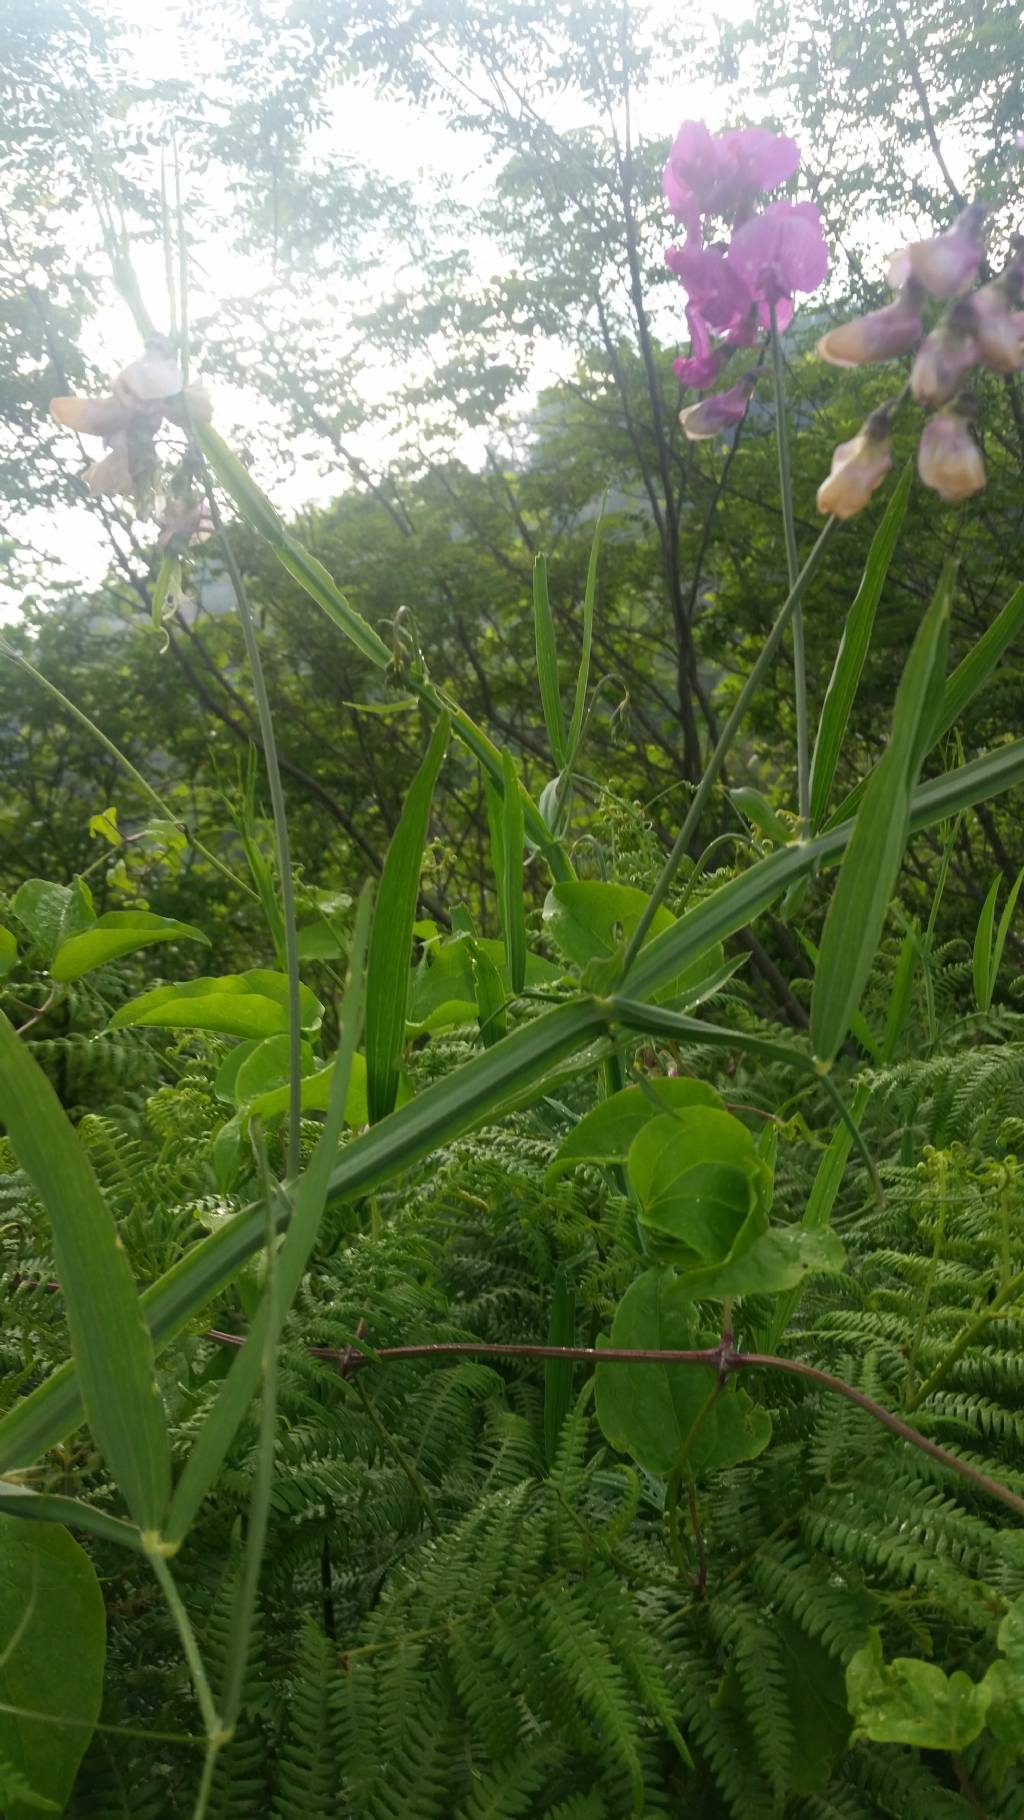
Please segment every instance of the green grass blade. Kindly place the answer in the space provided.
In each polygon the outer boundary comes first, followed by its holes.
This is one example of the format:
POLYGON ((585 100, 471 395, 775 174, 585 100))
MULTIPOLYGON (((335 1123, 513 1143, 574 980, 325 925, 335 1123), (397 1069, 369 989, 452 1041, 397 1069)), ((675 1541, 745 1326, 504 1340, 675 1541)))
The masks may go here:
POLYGON ((824 819, 845 732, 869 646, 877 606, 904 520, 912 475, 912 464, 907 463, 873 539, 861 583, 849 611, 822 709, 811 765, 810 800, 812 830, 816 830, 824 819))
POLYGON ((996 903, 1001 882, 1001 875, 997 875, 993 880, 979 916, 972 954, 972 972, 975 997, 979 1011, 983 1013, 989 1011, 994 983, 992 964, 992 945, 996 903))
POLYGON ((583 728, 591 660, 598 565, 605 520, 604 516, 607 494, 602 498, 591 547, 584 600, 582 649, 568 740, 567 765, 572 766, 576 759, 583 728))
POLYGON ((524 883, 524 822, 517 775, 511 755, 506 752, 503 756, 504 786, 502 817, 500 892, 501 918, 512 989, 515 994, 521 992, 525 983, 526 959, 526 937, 524 883))
POLYGON ((154 1374, 153 1345, 141 1311, 126 1252, 85 1155, 51 1085, 4 1016, 0 1015, 0 1117, 18 1158, 47 1210, 85 1410, 93 1435, 139 1528, 156 1533, 163 1519, 169 1495, 170 1457, 164 1410, 154 1374))
POLYGON ((444 714, 435 725, 428 751, 406 795, 401 815, 384 861, 370 943, 366 1013, 367 1094, 370 1123, 376 1123, 393 1109, 399 1084, 399 1065, 404 1044, 413 933, 424 850, 434 789, 450 736, 450 720, 444 714))
POLYGON ((325 1121, 314 1153, 299 1183, 294 1206, 277 1262, 277 1322, 272 1324, 269 1298, 264 1298, 196 1441, 175 1488, 165 1529, 166 1540, 177 1547, 184 1537, 221 1466, 231 1442, 259 1384, 266 1345, 276 1345, 285 1316, 297 1295, 319 1228, 332 1167, 336 1157, 353 1061, 361 1031, 364 990, 364 967, 371 898, 365 889, 360 900, 350 949, 349 974, 342 1014, 341 1038, 332 1076, 325 1121))
POLYGON ((873 963, 909 833, 911 797, 941 697, 954 572, 947 567, 914 642, 896 695, 889 743, 865 793, 826 919, 811 1005, 811 1036, 815 1055, 825 1064, 832 1062, 846 1036, 873 963))
POLYGON ((559 688, 555 631, 548 590, 546 559, 542 553, 535 558, 533 574, 533 599, 535 642, 542 707, 550 747, 556 767, 560 770, 566 765, 567 753, 564 720, 559 688))
POLYGON ((913 982, 919 958, 919 935, 917 929, 910 929, 904 936, 897 960, 881 1048, 881 1060, 886 1064, 892 1060, 909 1011, 913 982))
POLYGON ((1010 925, 1024 878, 1023 867, 1012 886, 998 925, 991 960, 991 992, 994 990, 1010 925))

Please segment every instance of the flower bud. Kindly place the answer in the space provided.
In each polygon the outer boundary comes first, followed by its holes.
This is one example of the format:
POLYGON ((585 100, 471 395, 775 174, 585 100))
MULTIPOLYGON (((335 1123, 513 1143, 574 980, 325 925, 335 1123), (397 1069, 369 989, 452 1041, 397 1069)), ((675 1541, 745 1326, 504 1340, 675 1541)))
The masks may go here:
POLYGON ((974 319, 972 308, 968 302, 956 306, 943 321, 928 335, 918 351, 911 371, 910 386, 912 395, 918 403, 933 408, 943 405, 954 397, 965 375, 977 361, 979 350, 973 333, 974 319))
POLYGON ((853 516, 862 510, 892 467, 888 416, 884 409, 868 418, 856 438, 835 448, 829 477, 818 488, 817 507, 820 512, 845 519, 853 516))
POLYGON ((1020 301, 1020 269, 1014 265, 998 278, 982 287, 971 296, 972 331, 978 346, 981 362, 992 371, 1005 374, 1018 371, 1022 362, 1022 354, 1019 315, 1012 306, 1020 301))
POLYGON ((972 434, 969 417, 959 410, 939 413, 925 424, 920 440, 917 457, 918 472, 923 483, 947 502, 955 502, 972 496, 985 487, 986 475, 982 453, 972 434))
POLYGON ((890 261, 888 281, 892 289, 900 289, 912 278, 916 279, 932 296, 949 298, 966 289, 974 279, 982 258, 981 228, 987 210, 984 205, 974 204, 964 210, 948 233, 915 243, 900 250, 890 261))
POLYGON ((95 399, 73 396, 63 396, 50 399, 50 414, 58 423, 80 434, 94 435, 108 438, 125 429, 131 414, 111 396, 95 399))
POLYGON ((698 440, 710 438, 738 424, 745 415, 750 397, 759 375, 755 371, 742 376, 734 386, 683 409, 678 416, 688 440, 698 440))
POLYGON ((915 346, 923 331, 920 306, 924 293, 922 287, 911 279, 898 300, 881 309, 839 325, 828 332, 817 344, 818 355, 832 365, 847 367, 887 360, 908 352, 915 346))

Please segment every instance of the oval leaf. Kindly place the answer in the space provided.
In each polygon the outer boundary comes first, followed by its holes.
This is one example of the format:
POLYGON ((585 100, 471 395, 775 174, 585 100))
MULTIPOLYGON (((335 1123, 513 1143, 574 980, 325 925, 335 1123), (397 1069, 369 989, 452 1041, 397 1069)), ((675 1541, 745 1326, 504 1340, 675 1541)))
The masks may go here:
MULTIPOLYGON (((288 981, 285 975, 258 968, 241 974, 199 979, 159 987, 123 1005, 110 1021, 109 1029, 137 1026, 208 1030, 245 1038, 261 1038, 288 1032, 288 981)), ((300 985, 300 1012, 303 1029, 317 1029, 322 1018, 323 1006, 306 985, 300 985)))
POLYGON ((52 977, 61 982, 73 982, 95 968, 126 954, 162 942, 181 940, 197 940, 209 946, 208 937, 197 927, 144 911, 130 910, 104 913, 92 927, 63 941, 57 951, 49 969, 52 977))

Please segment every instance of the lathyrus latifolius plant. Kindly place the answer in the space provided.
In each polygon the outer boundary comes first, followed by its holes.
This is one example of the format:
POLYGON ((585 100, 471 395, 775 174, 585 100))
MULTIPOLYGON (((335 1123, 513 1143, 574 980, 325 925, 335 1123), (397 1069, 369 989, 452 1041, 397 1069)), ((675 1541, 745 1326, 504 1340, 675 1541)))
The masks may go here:
MULTIPOLYGON (((178 1190, 160 1177, 162 1234, 189 1208, 177 1253, 159 1274, 124 1177, 156 1197, 143 1152, 123 1147, 116 1104, 103 1128, 75 1128, 12 1024, 0 1021, 0 1099, 8 1193, 50 1269, 46 1355, 69 1355, 45 1373, 27 1345, 0 1426, 4 1702, 0 1706, 0 1798, 16 1820, 50 1805, 81 1817, 274 1814, 278 1820, 658 1820, 681 1811, 754 1820, 1019 1814, 1022 1796, 1020 1375, 1013 1363, 1024 1225, 1010 1130, 923 1131, 936 1024, 932 932, 911 928, 895 969, 876 963, 907 842, 1024 779, 1022 740, 921 781, 922 768, 1021 627, 1021 591, 947 678, 947 628, 957 578, 947 570, 908 654, 881 760, 844 805, 831 803, 837 761, 912 478, 904 475, 877 530, 812 744, 798 610, 839 515, 802 560, 789 469, 780 337, 792 298, 825 275, 820 225, 807 202, 753 203, 796 171, 796 145, 755 129, 719 139, 687 127, 671 152, 669 199, 691 236, 681 255, 697 361, 769 336, 789 593, 715 744, 672 851, 649 880, 579 876, 581 750, 588 721, 601 523, 585 588, 580 662, 569 714, 543 562, 533 598, 541 715, 556 779, 535 804, 515 765, 428 671, 408 626, 382 637, 292 533, 186 385, 184 354, 138 313, 146 348, 100 401, 59 401, 59 421, 109 442, 88 483, 155 516, 166 561, 206 530, 233 587, 251 668, 274 827, 274 859, 248 856, 268 943, 246 971, 164 981, 117 1008, 111 1029, 174 1031, 190 1051, 187 1086, 149 1096, 149 1132, 172 1142, 176 1108, 199 1107, 178 1190), (374 886, 343 921, 331 1010, 303 976, 285 802, 256 625, 225 513, 227 502, 348 641, 423 710, 425 751, 374 886), (788 819, 748 794, 752 832, 728 872, 710 872, 696 839, 749 704, 791 624, 797 680, 797 801, 788 819), (458 909, 448 930, 417 915, 432 809, 456 740, 487 801, 497 912, 489 932, 458 909), (841 864, 822 931, 799 925, 815 967, 809 1043, 764 1022, 739 979, 731 941, 766 911, 810 920, 809 882, 841 864), (540 934, 524 912, 526 868, 549 879, 540 934), (913 1118, 891 1119, 895 1082, 918 1069, 913 1118), (181 433, 162 480, 155 436, 165 420, 181 433), (730 222, 728 253, 706 239, 712 219, 730 222)), ((90 915, 38 949, 52 981, 115 936, 139 934, 90 915)), ((976 1029, 963 1067, 983 1073, 992 1047, 976 1029)), ((913 253, 909 278, 924 285, 931 264, 913 253)))

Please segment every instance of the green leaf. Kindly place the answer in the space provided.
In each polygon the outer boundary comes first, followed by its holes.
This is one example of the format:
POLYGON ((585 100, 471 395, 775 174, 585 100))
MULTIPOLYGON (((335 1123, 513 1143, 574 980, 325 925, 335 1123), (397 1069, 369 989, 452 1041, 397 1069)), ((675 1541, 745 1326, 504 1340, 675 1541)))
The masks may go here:
POLYGON ((825 923, 811 1007, 811 1035, 815 1054, 823 1063, 831 1063, 845 1038, 872 967, 908 837, 911 797, 942 689, 954 570, 948 565, 912 647, 896 696, 890 740, 866 790, 825 923))
POLYGON ((166 1507, 170 1476, 169 1448, 163 1407, 155 1378, 152 1342, 140 1308, 126 1252, 86 1157, 49 1081, 14 1032, 7 1019, 0 1015, 0 1117, 18 1158, 46 1208, 85 1408, 93 1435, 139 1527, 146 1532, 158 1531, 166 1507))
MULTIPOLYGON (((101 1706, 106 1641, 104 1603, 96 1573, 86 1553, 61 1526, 38 1523, 20 1523, 0 1518, 0 1731, 0 1756, 33 1790, 63 1813, 101 1706), (36 1720, 25 1714, 46 1715, 36 1720)), ((28 1820, 39 1811, 36 1803, 20 1800, 4 1806, 6 1820, 28 1820)))
POLYGON ((564 722, 559 687, 555 631, 548 593, 546 560, 543 554, 538 554, 535 560, 533 574, 533 598, 535 641, 542 708, 551 751, 558 769, 564 768, 567 758, 564 722))
POLYGON ((1013 883, 999 922, 991 957, 991 973, 990 1000, 997 980, 1006 940, 1024 877, 1023 868, 1013 883))
POLYGON ((113 847, 120 847, 123 843, 123 838, 118 829, 118 812, 116 806, 112 805, 101 812, 90 817, 87 825, 89 833, 97 835, 113 847))
MULTIPOLYGON (((561 951, 582 971, 594 962, 611 961, 636 927, 648 901, 648 894, 634 887, 596 880, 574 880, 556 883, 548 893, 543 912, 545 927, 561 951)), ((718 970, 723 954, 713 943, 694 965, 682 968, 675 976, 663 982, 656 995, 660 998, 677 997, 697 988, 718 970)), ((641 949, 642 956, 657 937, 673 928, 676 920, 663 904, 657 909, 641 949)))
POLYGON ((65 940, 91 926, 96 920, 91 892, 83 880, 77 878, 71 886, 64 886, 44 880, 32 879, 23 883, 12 900, 12 910, 29 932, 44 961, 49 961, 65 940))
MULTIPOLYGON (((474 967, 475 955, 483 955, 498 974, 505 999, 513 994, 504 941, 496 939, 459 935, 447 940, 427 939, 423 958, 413 975, 407 1017, 407 1034, 444 1028, 446 1024, 472 1022, 477 1016, 477 983, 474 967)), ((565 969, 529 951, 526 956, 525 985, 533 990, 565 979, 565 969)))
POLYGON ((598 566, 605 521, 604 516, 607 495, 601 502, 592 542, 585 590, 581 655, 568 740, 567 766, 571 768, 576 759, 583 730, 592 648, 598 566))
POLYGON ((680 1284, 696 1298, 721 1298, 745 1295, 775 1295, 792 1292, 801 1288, 809 1276, 841 1273, 844 1267, 845 1253, 839 1238, 830 1230, 807 1230, 797 1226, 774 1226, 765 1231, 750 1244, 734 1244, 732 1254, 718 1263, 680 1273, 680 1284))
MULTIPOLYGON (((110 1021, 109 1029, 135 1026, 209 1030, 242 1038, 263 1038, 288 1031, 287 976, 265 969, 254 969, 241 974, 201 978, 156 988, 125 1004, 110 1021)), ((303 1029, 318 1029, 324 1008, 309 988, 300 984, 300 1013, 303 1029)))
POLYGON ((505 752, 503 756, 504 781, 499 899, 512 991, 517 994, 524 988, 526 970, 526 940, 524 886, 524 823, 516 770, 510 754, 505 752))
POLYGON ((407 792, 401 816, 385 857, 370 940, 366 1010, 366 1047, 368 1100, 371 1123, 376 1123, 393 1109, 397 1093, 410 984, 411 950, 424 849, 434 788, 448 744, 451 721, 443 714, 435 725, 426 756, 407 792))
MULTIPOLYGON (((344 1113, 346 1122, 355 1129, 368 1123, 366 1060, 361 1053, 353 1057, 344 1113)), ((286 1118, 290 1103, 290 1084, 286 1081, 280 1085, 269 1089, 249 1102, 244 1109, 247 1119, 258 1118, 268 1126, 286 1118)), ((330 1102, 331 1088, 336 1063, 333 1059, 326 1067, 304 1076, 301 1082, 300 1103, 303 1113, 326 1110, 330 1102)), ((403 1085, 400 1079, 398 1094, 398 1104, 403 1104, 403 1085)))
POLYGON ((996 903, 1002 877, 998 874, 993 880, 979 916, 972 955, 972 971, 975 997, 978 1008, 983 1013, 989 1010, 995 981, 991 963, 992 959, 992 945, 996 903))
POLYGON ((563 1172, 585 1163, 603 1166, 624 1165, 632 1143, 640 1131, 662 1112, 700 1106, 723 1109, 721 1097, 709 1084, 688 1077, 670 1078, 653 1078, 642 1085, 631 1086, 609 1096, 581 1118, 563 1142, 547 1172, 546 1183, 550 1184, 563 1172))
POLYGON ((730 1255, 742 1232, 748 1246, 766 1225, 764 1174, 749 1131, 727 1111, 693 1105, 652 1119, 636 1136, 627 1157, 627 1173, 641 1204, 641 1221, 646 1231, 656 1239, 666 1238, 685 1252, 690 1263, 719 1263, 730 1255))
POLYGON ((793 832, 779 816, 761 792, 749 786, 741 786, 728 791, 730 802, 761 832, 779 845, 785 845, 791 840, 793 832))
POLYGON ((168 551, 162 556, 153 587, 151 601, 152 622, 155 630, 161 630, 164 606, 169 594, 173 596, 181 593, 181 565, 180 556, 168 551))
POLYGON ((847 1700, 857 1731, 874 1742, 907 1744, 924 1749, 962 1751, 977 1738, 984 1726, 992 1691, 974 1683, 968 1675, 958 1670, 948 1677, 936 1664, 911 1658, 895 1658, 889 1665, 884 1662, 879 1630, 872 1626, 868 1643, 851 1658, 846 1671, 847 1700))
POLYGON ((94 969, 123 955, 161 942, 183 940, 197 940, 209 946, 209 938, 198 927, 139 910, 105 912, 92 927, 63 941, 55 954, 49 970, 53 978, 61 982, 73 982, 94 969))
POLYGON ((913 471, 911 463, 907 463, 872 541, 862 580, 848 615, 824 702, 812 757, 811 778, 811 827, 816 831, 825 816, 844 735, 870 643, 876 608, 903 524, 913 471))
MULTIPOLYGON (((221 1067, 216 1081, 219 1093, 230 1079, 230 1096, 237 1106, 245 1106, 274 1089, 289 1082, 290 1074, 290 1037, 286 1034, 279 1034, 251 1044, 240 1044, 221 1067), (229 1063, 236 1064, 228 1073, 229 1063)), ((313 1074, 315 1067, 311 1045, 303 1039, 300 1045, 300 1063, 303 1076, 313 1074)))
POLYGON ((477 1014, 479 1031, 483 1043, 487 1048, 507 1034, 508 1024, 506 990, 499 970, 478 940, 471 940, 471 947, 473 975, 476 987, 477 1014))
MULTIPOLYGON (((605 1439, 650 1471, 665 1478, 683 1464, 694 1477, 759 1455, 769 1443, 772 1425, 769 1414, 755 1406, 745 1392, 731 1383, 710 1403, 718 1373, 709 1366, 618 1363, 597 1366, 597 1413, 605 1439)), ((703 1344, 694 1334, 694 1311, 671 1270, 649 1270, 632 1284, 617 1308, 610 1338, 602 1335, 598 1346, 643 1350, 691 1350, 703 1344)))
POLYGON ((4 926, 0 924, 0 978, 6 978, 16 966, 18 954, 18 946, 16 938, 12 932, 4 926))
POLYGON ((0 1518, 11 1517, 32 1522, 53 1523, 86 1531, 137 1553, 144 1553, 144 1545, 141 1533, 136 1526, 113 1516, 108 1512, 77 1499, 59 1494, 37 1492, 21 1482, 0 1479, 0 1518))

